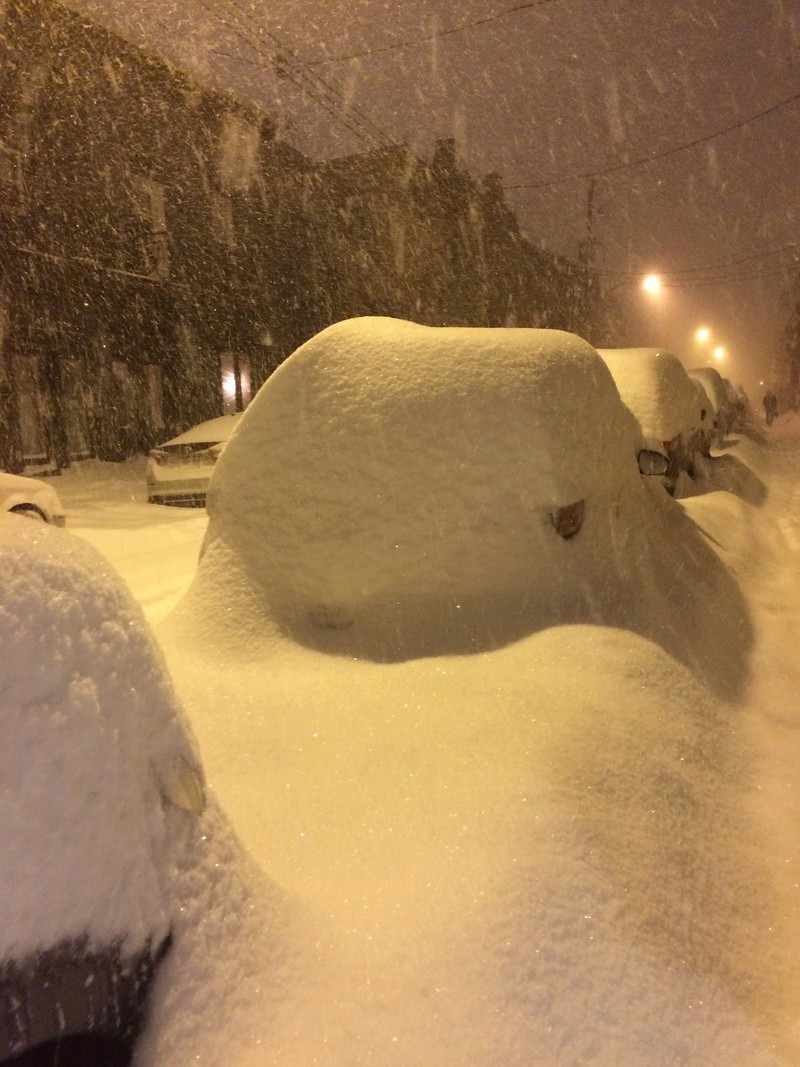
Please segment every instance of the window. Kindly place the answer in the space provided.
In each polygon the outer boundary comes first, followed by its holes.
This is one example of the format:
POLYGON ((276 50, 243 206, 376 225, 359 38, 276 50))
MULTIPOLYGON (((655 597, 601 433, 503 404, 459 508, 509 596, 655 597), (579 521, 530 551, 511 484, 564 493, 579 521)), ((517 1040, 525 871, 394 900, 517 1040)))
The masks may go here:
POLYGON ((259 140, 259 132, 257 127, 234 115, 226 115, 223 119, 219 145, 219 179, 222 189, 226 192, 247 193, 255 180, 259 140))
POLYGON ((243 353, 234 351, 223 352, 220 359, 223 402, 223 414, 230 414, 247 407, 251 399, 252 383, 250 357, 243 353))
POLYGON ((134 212, 140 218, 147 228, 147 237, 143 244, 144 272, 164 279, 169 272, 169 252, 167 238, 165 188, 162 184, 146 176, 134 175, 131 181, 130 192, 134 212))

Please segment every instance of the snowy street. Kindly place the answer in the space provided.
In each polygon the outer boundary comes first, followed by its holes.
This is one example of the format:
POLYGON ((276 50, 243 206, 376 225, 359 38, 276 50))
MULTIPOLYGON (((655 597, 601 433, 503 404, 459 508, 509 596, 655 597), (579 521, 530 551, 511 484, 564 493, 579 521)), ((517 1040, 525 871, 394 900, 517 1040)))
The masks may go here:
POLYGON ((151 623, 158 621, 172 608, 191 581, 207 523, 205 510, 150 505, 146 502, 145 459, 135 458, 119 464, 90 460, 75 464, 53 482, 68 512, 67 528, 100 550, 124 578, 151 623))
POLYGON ((187 598, 207 520, 204 512, 147 505, 140 463, 77 465, 58 480, 71 532, 91 543, 119 570, 155 627, 200 745, 212 799, 200 840, 184 838, 173 884, 182 915, 136 1063, 141 1067, 228 1062, 244 1067, 272 1064, 523 1065, 534 1048, 542 1065, 689 1063, 698 1067, 797 1067, 800 923, 797 812, 800 808, 796 651, 800 610, 800 419, 786 415, 759 441, 741 435, 704 468, 680 505, 663 511, 669 529, 648 534, 660 574, 653 574, 646 540, 607 582, 628 581, 628 599, 648 603, 647 624, 631 602, 617 626, 555 626, 498 649, 384 665, 356 662, 279 640, 237 588, 241 578, 227 556, 212 553, 205 585, 230 594, 242 627, 226 636, 225 600, 209 610, 203 584, 187 598), (704 589, 694 570, 699 557, 708 571, 704 589))

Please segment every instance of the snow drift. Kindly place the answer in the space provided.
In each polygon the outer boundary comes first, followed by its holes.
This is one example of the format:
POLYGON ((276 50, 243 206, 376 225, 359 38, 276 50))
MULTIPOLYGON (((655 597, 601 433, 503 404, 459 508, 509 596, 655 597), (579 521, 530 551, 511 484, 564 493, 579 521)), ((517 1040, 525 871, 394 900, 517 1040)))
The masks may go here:
MULTIPOLYGON (((763 1067, 784 1062, 797 990, 797 933, 766 810, 753 800, 764 780, 759 743, 743 710, 753 637, 752 616, 731 570, 710 547, 721 533, 705 515, 706 536, 683 507, 636 472, 637 435, 600 358, 580 340, 549 331, 441 331, 382 319, 333 326, 303 347, 264 385, 215 470, 206 549, 190 592, 158 631, 201 742, 212 783, 242 842, 281 892, 300 906, 308 933, 282 928, 288 966, 268 953, 259 968, 246 922, 226 926, 253 968, 237 1008, 247 1026, 185 1025, 182 1012, 197 1003, 196 956, 173 953, 169 1003, 149 1035, 146 1064, 229 1060, 238 1066, 312 1063, 446 1067, 578 1063, 763 1067), (569 541, 557 537, 548 515, 579 498, 586 500, 585 522, 569 541)), ((204 979, 237 1005, 228 962, 211 963, 204 979)), ((732 524, 758 521, 746 501, 726 511, 732 524)))

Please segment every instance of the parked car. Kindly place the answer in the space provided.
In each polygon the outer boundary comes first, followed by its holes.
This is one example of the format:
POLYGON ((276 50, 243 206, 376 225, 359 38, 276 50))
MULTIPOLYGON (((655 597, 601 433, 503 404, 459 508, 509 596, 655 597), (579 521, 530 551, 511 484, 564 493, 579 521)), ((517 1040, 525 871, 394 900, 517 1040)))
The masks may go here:
POLYGON ((699 380, 693 377, 690 372, 690 380, 695 391, 699 408, 699 420, 690 436, 688 446, 690 452, 708 456, 715 433, 715 427, 714 408, 705 389, 699 380))
POLYGON ((43 480, 0 471, 0 511, 11 512, 36 520, 50 523, 57 526, 64 526, 66 521, 65 511, 54 488, 43 480))
POLYGON ((240 420, 242 413, 238 412, 203 422, 151 450, 148 455, 146 479, 147 477, 148 502, 176 506, 205 507, 207 486, 218 456, 240 420))
POLYGON ((586 594, 583 583, 573 584, 576 558, 588 558, 598 570, 614 551, 621 496, 636 510, 648 499, 636 466, 641 434, 598 353, 584 339, 555 329, 435 327, 379 316, 338 321, 293 352, 263 385, 213 470, 208 496, 209 523, 202 560, 193 589, 195 622, 212 602, 220 603, 216 576, 225 574, 224 600, 238 603, 231 570, 256 583, 243 596, 285 633, 316 648, 381 660, 448 654, 502 641, 499 629, 483 630, 501 602, 512 629, 558 618, 560 602, 579 603, 586 594), (242 565, 216 568, 219 551, 232 552, 242 565))
POLYGON ((737 427, 743 428, 743 410, 740 399, 736 394, 733 385, 713 367, 689 368, 688 375, 694 381, 699 382, 705 392, 712 411, 711 443, 718 447, 722 447, 724 438, 737 427))
POLYGON ((673 493, 680 472, 691 468, 690 442, 703 417, 699 394, 677 356, 663 349, 651 348, 599 350, 613 377, 623 401, 638 420, 644 440, 644 446, 639 455, 640 472, 660 476, 668 492, 673 493))
POLYGON ((98 550, 67 533, 1 515, 0 520, 0 768, 4 799, 0 808, 0 1064, 31 1067, 125 1067, 144 1019, 152 977, 171 945, 175 909, 167 885, 174 820, 196 823, 205 805, 204 777, 196 746, 137 602, 98 550))

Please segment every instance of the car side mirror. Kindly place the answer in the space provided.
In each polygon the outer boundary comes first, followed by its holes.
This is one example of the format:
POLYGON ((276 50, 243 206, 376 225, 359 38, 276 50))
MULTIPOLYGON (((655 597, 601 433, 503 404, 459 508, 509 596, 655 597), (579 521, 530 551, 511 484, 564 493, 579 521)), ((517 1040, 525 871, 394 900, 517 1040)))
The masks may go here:
POLYGON ((667 456, 660 452, 649 449, 641 449, 638 454, 638 465, 641 474, 649 476, 658 476, 666 474, 669 467, 669 460, 667 456))

